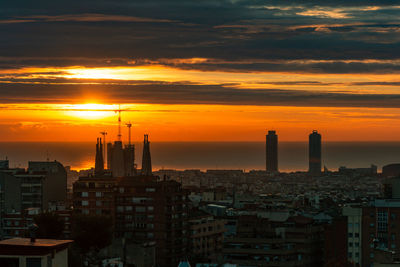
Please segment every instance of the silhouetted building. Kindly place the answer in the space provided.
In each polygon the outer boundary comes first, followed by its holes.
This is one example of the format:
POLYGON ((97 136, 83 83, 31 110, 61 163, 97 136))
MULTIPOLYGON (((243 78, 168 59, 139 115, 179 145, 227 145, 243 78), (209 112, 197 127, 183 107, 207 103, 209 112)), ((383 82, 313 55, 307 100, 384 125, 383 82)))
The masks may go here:
POLYGON ((400 176, 400 163, 394 163, 396 164, 391 164, 383 166, 382 169, 382 176, 387 177, 393 177, 400 176))
POLYGON ((107 165, 113 176, 114 177, 132 176, 136 175, 135 152, 135 148, 133 144, 129 144, 124 146, 124 149, 121 141, 115 141, 114 144, 110 143, 107 144, 107 165))
POLYGON ((122 177, 125 175, 124 156, 122 141, 115 141, 113 146, 110 142, 107 147, 108 155, 108 160, 109 164, 112 174, 113 177, 122 177))
POLYGON ((124 151, 124 160, 125 176, 132 176, 136 175, 135 155, 135 147, 133 144, 129 144, 125 146, 124 151))
POLYGON ((281 212, 271 212, 268 217, 263 217, 255 215, 245 215, 239 216, 237 224, 237 232, 235 236, 227 237, 224 242, 223 255, 225 261, 242 266, 291 266, 318 267, 322 266, 323 256, 322 257, 323 239, 323 227, 310 218, 299 216, 290 216, 281 212))
POLYGON ((78 214, 89 215, 95 215, 114 216, 115 201, 114 200, 114 190, 116 182, 115 178, 107 176, 98 176, 100 177, 92 176, 86 177, 80 177, 73 185, 73 200, 74 212, 78 214))
POLYGON ((275 131, 268 131, 268 135, 266 135, 266 170, 269 172, 277 172, 278 170, 278 136, 277 136, 275 131))
POLYGON ((95 161, 95 173, 96 175, 100 175, 104 173, 104 168, 103 151, 103 147, 101 138, 97 138, 96 150, 95 161))
POLYGON ((116 237, 124 237, 128 242, 133 240, 136 242, 156 242, 156 266, 177 266, 180 260, 188 255, 188 233, 187 196, 180 183, 171 180, 157 181, 157 177, 151 176, 137 176, 135 177, 123 177, 117 182, 115 193, 116 206, 115 215, 115 233, 116 237))
POLYGON ((148 134, 144 135, 143 153, 142 160, 142 167, 141 171, 142 175, 151 176, 152 174, 152 167, 150 149, 150 143, 148 140, 148 134))
POLYGON ((315 129, 309 136, 309 173, 313 175, 320 175, 321 173, 321 136, 315 129))

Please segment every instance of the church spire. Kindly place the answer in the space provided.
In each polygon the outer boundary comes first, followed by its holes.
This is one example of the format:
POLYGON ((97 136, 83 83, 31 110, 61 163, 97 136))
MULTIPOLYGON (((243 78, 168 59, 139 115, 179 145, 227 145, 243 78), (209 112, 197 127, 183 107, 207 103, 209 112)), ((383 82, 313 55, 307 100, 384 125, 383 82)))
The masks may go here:
POLYGON ((104 173, 104 168, 103 149, 103 145, 101 139, 102 138, 97 138, 96 150, 95 165, 95 175, 100 175, 104 173))
POLYGON ((148 136, 146 133, 144 136, 143 152, 142 163, 142 167, 141 171, 142 175, 151 176, 152 174, 152 167, 150 151, 150 143, 148 140, 148 136))

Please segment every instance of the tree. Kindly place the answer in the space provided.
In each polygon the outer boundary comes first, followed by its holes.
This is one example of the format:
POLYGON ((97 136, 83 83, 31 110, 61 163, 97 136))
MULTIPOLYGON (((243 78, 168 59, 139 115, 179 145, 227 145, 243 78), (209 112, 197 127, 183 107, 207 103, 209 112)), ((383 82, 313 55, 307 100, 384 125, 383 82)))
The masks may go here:
POLYGON ((64 226, 64 222, 56 213, 50 212, 45 212, 35 216, 34 219, 35 224, 38 226, 37 237, 39 238, 58 239, 62 237, 64 226))

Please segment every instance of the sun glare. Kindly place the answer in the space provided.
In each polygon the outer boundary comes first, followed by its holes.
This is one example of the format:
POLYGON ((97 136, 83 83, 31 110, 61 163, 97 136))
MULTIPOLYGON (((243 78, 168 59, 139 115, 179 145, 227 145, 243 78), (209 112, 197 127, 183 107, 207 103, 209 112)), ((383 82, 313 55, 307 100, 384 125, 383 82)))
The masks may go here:
POLYGON ((118 110, 120 108, 116 105, 98 104, 93 103, 90 103, 86 104, 79 104, 69 105, 65 107, 66 111, 65 111, 67 115, 73 116, 82 119, 86 119, 91 120, 96 119, 100 119, 114 115, 114 110, 118 110))

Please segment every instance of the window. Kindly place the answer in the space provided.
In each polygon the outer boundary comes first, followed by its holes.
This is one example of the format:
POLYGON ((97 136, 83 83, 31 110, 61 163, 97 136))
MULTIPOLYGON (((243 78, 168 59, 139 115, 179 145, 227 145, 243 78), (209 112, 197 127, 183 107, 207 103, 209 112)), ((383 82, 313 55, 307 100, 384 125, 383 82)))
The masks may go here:
MULTIPOLYGON (((19 226, 19 221, 15 221, 15 226, 19 226)), ((394 240, 393 238, 392 240, 394 240)))
POLYGON ((350 242, 348 245, 349 247, 353 247, 353 243, 350 242))
POLYGON ((348 258, 352 258, 352 253, 350 251, 348 254, 348 258))
POLYGON ((146 192, 155 192, 156 191, 155 188, 146 188, 146 192))
POLYGON ((102 210, 100 209, 96 209, 96 215, 101 215, 102 214, 102 210))
POLYGON ((355 255, 356 258, 359 258, 359 252, 356 252, 355 255))
POLYGON ((119 188, 119 193, 124 193, 124 188, 122 187, 119 188))
POLYGON ((396 240, 396 234, 391 234, 391 240, 394 241, 396 240))
POLYGON ((395 213, 391 213, 391 219, 394 220, 396 219, 396 214, 395 213))
POLYGON ((102 204, 102 202, 100 201, 96 201, 96 206, 101 206, 102 204))
POLYGON ((131 206, 126 206, 125 209, 127 211, 132 211, 133 209, 133 207, 131 206))
POLYGON ((137 211, 135 212, 145 212, 146 211, 146 207, 140 206, 136 206, 135 210, 137 211))
POLYGON ((82 192, 82 197, 88 197, 88 192, 82 192))
POLYGON ((150 232, 148 233, 147 234, 148 239, 149 238, 153 238, 154 236, 154 234, 150 232))
POLYGON ((121 212, 120 213, 124 211, 124 207, 122 206, 117 206, 117 212, 121 212))
POLYGON ((82 214, 87 215, 89 214, 89 210, 87 209, 82 209, 82 214))
POLYGON ((102 197, 103 196, 102 192, 96 192, 96 197, 102 197))
POLYGON ((154 209, 154 207, 152 206, 148 206, 148 211, 153 211, 154 209))
POLYGON ((357 242, 354 244, 357 249, 359 246, 359 242, 357 242))
POLYGON ((85 200, 83 201, 82 202, 82 206, 88 206, 89 204, 89 202, 85 200))
POLYGON ((40 257, 38 258, 26 258, 26 266, 29 267, 40 267, 42 266, 41 262, 41 258, 40 257))
POLYGON ((359 233, 355 233, 355 237, 358 238, 359 238, 359 233))
POLYGON ((370 258, 374 258, 374 253, 370 253, 370 258))
POLYGON ((348 228, 352 228, 353 226, 353 224, 352 223, 348 223, 348 228))
POLYGON ((353 233, 348 233, 348 237, 351 237, 349 238, 353 237, 353 233))
POLYGON ((394 249, 396 248, 396 244, 391 244, 391 248, 394 249))

